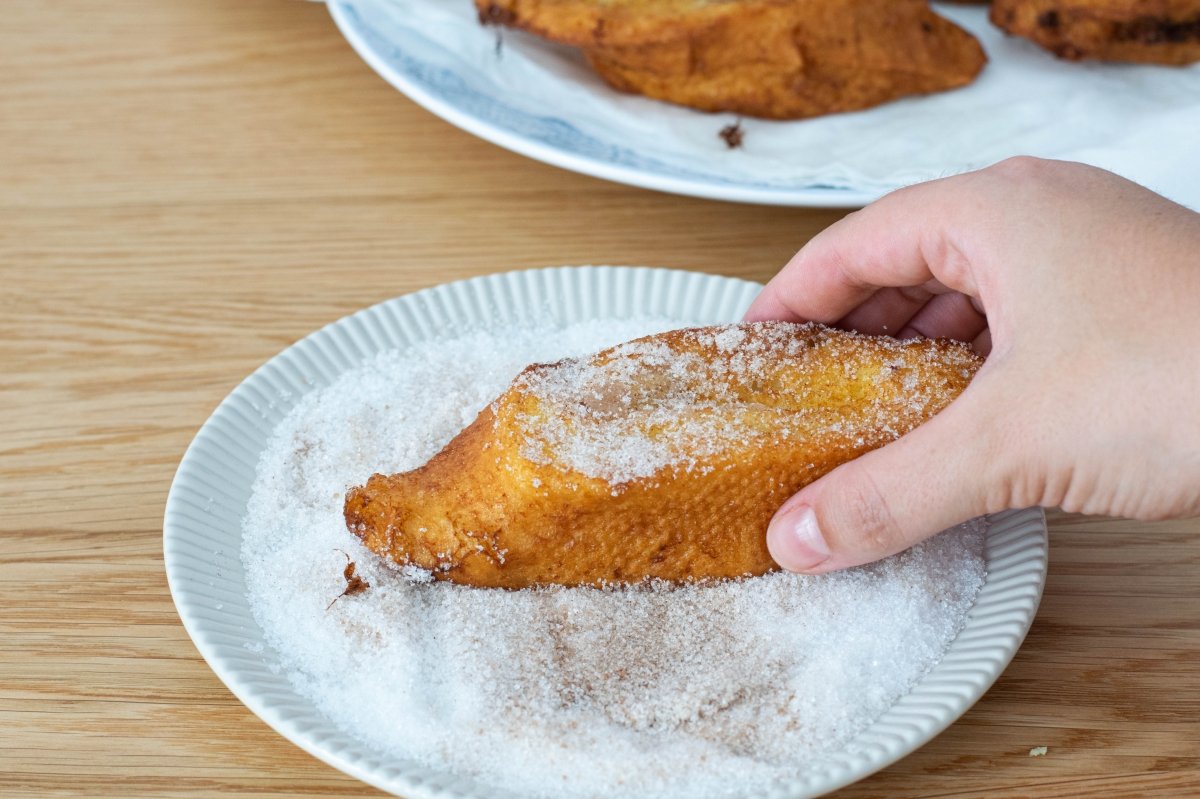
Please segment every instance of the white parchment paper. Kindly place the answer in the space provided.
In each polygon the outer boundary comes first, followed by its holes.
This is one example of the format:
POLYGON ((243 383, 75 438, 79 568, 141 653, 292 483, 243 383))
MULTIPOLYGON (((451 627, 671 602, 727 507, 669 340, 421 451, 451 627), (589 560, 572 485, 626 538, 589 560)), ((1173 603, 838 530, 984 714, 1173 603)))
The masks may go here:
POLYGON ((867 111, 792 122, 743 119, 744 146, 730 150, 717 134, 734 117, 701 113, 611 90, 587 67, 577 52, 519 32, 480 27, 471 0, 345 0, 368 33, 369 44, 390 66, 466 114, 549 147, 631 168, 720 185, 772 189, 848 189, 878 194, 916 182, 978 168, 1018 153, 1081 161, 1111 169, 1191 207, 1200 209, 1200 65, 1179 67, 1065 62, 1020 39, 1007 36, 986 21, 986 8, 938 5, 938 11, 976 34, 991 61, 976 82, 963 89, 890 103, 867 111))

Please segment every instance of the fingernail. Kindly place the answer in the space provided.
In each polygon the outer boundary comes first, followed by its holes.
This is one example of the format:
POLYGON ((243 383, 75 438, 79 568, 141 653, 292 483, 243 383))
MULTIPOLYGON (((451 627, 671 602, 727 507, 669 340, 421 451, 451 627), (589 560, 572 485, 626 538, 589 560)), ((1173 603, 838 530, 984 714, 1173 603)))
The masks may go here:
POLYGON ((770 522, 767 533, 767 545, 772 558, 784 569, 795 572, 804 572, 815 568, 828 560, 831 554, 828 546, 820 530, 814 511, 808 505, 799 505, 779 512, 770 522))

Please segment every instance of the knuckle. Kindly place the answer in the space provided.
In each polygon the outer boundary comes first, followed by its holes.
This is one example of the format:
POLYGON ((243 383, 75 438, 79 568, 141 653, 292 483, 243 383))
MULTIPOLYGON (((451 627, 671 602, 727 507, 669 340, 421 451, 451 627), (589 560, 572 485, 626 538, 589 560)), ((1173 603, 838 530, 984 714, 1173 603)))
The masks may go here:
POLYGON ((1007 178, 1025 181, 1032 178, 1040 179, 1054 173, 1059 164, 1055 161, 1024 155, 1007 158, 984 170, 1007 178))
POLYGON ((1041 482, 1028 457, 1030 450, 1028 430, 1005 420, 999 420, 981 431, 972 445, 981 450, 979 478, 981 488, 978 506, 971 509, 976 516, 1029 505, 1029 498, 1042 492, 1041 482))
POLYGON ((932 292, 921 286, 900 286, 896 288, 897 293, 906 301, 917 306, 923 306, 932 296, 932 292))
POLYGON ((1045 443, 1051 435, 1039 422, 1011 418, 999 422, 987 432, 982 434, 980 444, 986 448, 987 454, 980 475, 985 486, 983 506, 979 509, 980 513, 992 513, 1012 508, 1059 505, 1067 495, 1070 484, 1070 471, 1058 467, 1054 460, 1047 456, 1045 443))
POLYGON ((839 282, 849 287, 859 287, 863 282, 854 275, 853 266, 840 246, 831 246, 821 253, 826 266, 836 277, 839 282))
POLYGON ((942 283, 954 286, 961 286, 967 282, 966 276, 972 272, 971 260, 952 237, 945 235, 925 236, 921 242, 923 254, 927 263, 937 265, 937 270, 942 283))

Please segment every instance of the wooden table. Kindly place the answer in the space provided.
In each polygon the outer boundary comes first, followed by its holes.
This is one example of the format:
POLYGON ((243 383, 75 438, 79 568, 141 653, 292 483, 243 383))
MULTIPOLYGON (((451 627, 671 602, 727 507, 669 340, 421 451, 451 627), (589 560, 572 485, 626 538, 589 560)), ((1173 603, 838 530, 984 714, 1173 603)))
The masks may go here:
MULTIPOLYGON (((604 183, 529 161, 459 132, 395 93, 350 51, 319 4, 269 1, 8 0, 0 24, 0 487, 0 797, 376 796, 378 792, 320 763, 270 730, 235 699, 200 659, 180 624, 167 591, 160 546, 163 505, 177 461, 208 412, 252 369, 310 330, 377 301, 453 278, 537 265, 613 262, 681 267, 765 280, 809 237, 839 217, 839 212, 774 209, 686 199, 604 183)), ((1053 519, 1051 573, 1041 611, 1024 646, 998 684, 962 720, 918 753, 839 795, 847 797, 1200 796, 1200 532, 1198 523, 1143 524, 1056 515, 1053 519), (1050 747, 1045 757, 1027 756, 1038 744, 1050 747)))

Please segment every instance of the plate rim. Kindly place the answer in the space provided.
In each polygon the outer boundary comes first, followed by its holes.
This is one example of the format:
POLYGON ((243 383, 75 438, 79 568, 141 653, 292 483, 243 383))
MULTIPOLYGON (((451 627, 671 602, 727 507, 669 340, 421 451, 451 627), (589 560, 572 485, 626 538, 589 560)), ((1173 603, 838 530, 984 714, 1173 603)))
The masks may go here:
POLYGON ((339 31, 359 56, 381 77, 396 89, 429 112, 465 132, 515 153, 543 163, 596 178, 661 192, 712 200, 781 207, 804 207, 838 209, 859 209, 887 193, 835 188, 817 188, 777 189, 726 185, 647 172, 568 152, 514 133, 464 111, 411 80, 402 72, 394 68, 366 39, 350 17, 350 0, 327 0, 328 9, 339 31))
MULTIPOLYGON (((413 767, 386 766, 397 759, 383 756, 339 730, 336 735, 346 741, 335 748, 280 709, 288 700, 273 701, 229 660, 236 654, 244 661, 253 659, 244 653, 225 651, 206 634, 205 623, 230 625, 203 616, 205 596, 197 596, 181 560, 180 547, 191 542, 181 519, 195 520, 196 492, 192 485, 221 423, 247 402, 258 411, 253 396, 287 358, 320 345, 368 319, 377 325, 381 318, 412 305, 409 312, 451 292, 469 290, 513 291, 514 286, 574 277, 613 284, 660 278, 695 287, 723 287, 747 299, 762 285, 743 279, 675 269, 591 266, 513 270, 454 281, 385 300, 320 327, 267 360, 231 390, 201 426, 182 457, 167 494, 163 530, 164 566, 172 599, 189 637, 213 672, 248 709, 286 739, 331 766, 381 790, 413 799, 494 796, 496 790, 477 782, 424 768, 430 778, 412 777, 413 767)), ((994 521, 1006 520, 1023 530, 1023 563, 1028 564, 1016 606, 1004 610, 1012 631, 1001 644, 988 643, 989 658, 983 679, 944 685, 954 707, 930 711, 933 719, 902 719, 905 732, 888 734, 905 739, 898 745, 866 740, 863 750, 852 756, 858 765, 833 766, 818 775, 787 783, 770 795, 795 798, 818 796, 863 778, 914 752, 959 719, 999 677, 1018 650, 1037 612, 1047 573, 1048 545, 1045 515, 1039 507, 996 514, 994 521)), ((966 625, 955 638, 945 656, 872 725, 852 741, 861 741, 934 678, 971 627, 974 604, 966 625)), ((239 543, 233 559, 242 570, 240 546, 242 534, 239 514, 232 538, 239 543)), ((288 691, 329 727, 331 723, 288 685, 288 691)), ((616 313, 577 318, 627 318, 637 313, 618 308, 616 313)), ((265 426, 264 436, 268 439, 279 420, 268 424, 265 415, 258 423, 265 426)), ((987 567, 990 580, 993 564, 992 539, 989 534, 987 567)), ((246 604, 250 625, 262 635, 246 604)), ((410 344, 436 336, 438 332, 411 340, 410 344)), ((355 367, 358 362, 349 360, 339 371, 355 367)), ((256 463, 262 448, 253 451, 256 463)))

